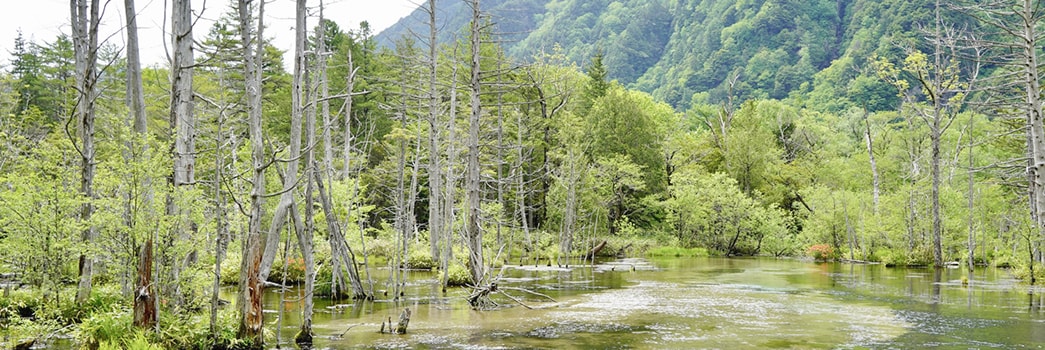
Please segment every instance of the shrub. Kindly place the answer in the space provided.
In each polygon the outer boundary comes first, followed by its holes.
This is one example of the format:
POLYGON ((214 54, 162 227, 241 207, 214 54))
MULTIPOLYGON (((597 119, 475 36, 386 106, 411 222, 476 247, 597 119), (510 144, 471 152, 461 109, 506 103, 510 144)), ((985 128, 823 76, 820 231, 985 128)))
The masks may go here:
POLYGON ((305 268, 303 259, 299 257, 287 257, 288 264, 284 264, 284 260, 278 260, 274 261, 271 269, 271 273, 269 277, 270 281, 278 283, 294 284, 303 283, 305 278, 305 268))
POLYGON ((428 251, 422 249, 418 249, 412 251, 407 258, 406 265, 408 268, 415 269, 420 269, 429 270, 435 267, 436 263, 428 251))
POLYGON ((77 330, 76 337, 79 343, 84 344, 89 348, 97 347, 102 344, 106 344, 111 345, 120 344, 120 340, 129 337, 133 330, 132 325, 132 314, 130 310, 122 309, 118 309, 105 312, 97 312, 84 319, 77 330))
POLYGON ((238 279, 241 268, 241 254, 230 254, 221 262, 221 276, 220 283, 223 285, 234 285, 238 284, 238 279))
POLYGON ((464 286, 472 284, 472 279, 470 274, 468 270, 463 266, 459 264, 452 264, 448 269, 448 278, 447 282, 448 286, 464 286))
POLYGON ((838 259, 837 252, 830 245, 826 244, 814 244, 807 249, 807 254, 817 261, 829 261, 838 259))

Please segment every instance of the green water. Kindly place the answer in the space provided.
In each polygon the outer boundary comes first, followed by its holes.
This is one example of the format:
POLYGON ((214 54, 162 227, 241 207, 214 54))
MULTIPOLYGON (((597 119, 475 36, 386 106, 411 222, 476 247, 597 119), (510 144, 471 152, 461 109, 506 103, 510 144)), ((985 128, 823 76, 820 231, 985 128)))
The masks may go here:
MULTIPOLYGON (((464 301, 466 291, 458 288, 444 295, 436 285, 438 276, 432 272, 409 272, 404 299, 341 304, 317 299, 314 331, 317 348, 485 348, 624 349, 628 348, 679 349, 704 348, 732 349, 741 348, 950 348, 1045 349, 1045 290, 1018 284, 1002 269, 977 269, 973 275, 958 269, 900 269, 874 265, 820 264, 794 260, 699 258, 613 260, 594 266, 563 268, 540 266, 507 266, 500 285, 529 289, 552 296, 554 302, 513 290, 506 291, 535 309, 525 308, 502 296, 494 295, 494 301, 511 307, 495 311, 472 311, 464 301), (396 319, 404 307, 414 311, 407 335, 378 334, 382 320, 396 319)), ((297 301, 284 303, 287 313, 280 336, 284 344, 298 331, 300 307, 297 301)), ((279 306, 279 293, 269 292, 265 308, 275 311, 279 306)), ((375 272, 375 289, 383 290, 388 270, 375 272)), ((274 312, 265 317, 272 331, 276 329, 274 312)), ((290 292, 286 299, 297 299, 300 295, 290 292)))

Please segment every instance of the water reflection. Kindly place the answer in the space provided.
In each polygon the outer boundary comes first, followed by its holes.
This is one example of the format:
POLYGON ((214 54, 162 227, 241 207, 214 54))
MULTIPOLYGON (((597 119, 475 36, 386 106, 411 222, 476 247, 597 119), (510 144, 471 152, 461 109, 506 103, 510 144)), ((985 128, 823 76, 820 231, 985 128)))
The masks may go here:
MULTIPOLYGON (((957 348, 1041 348, 1045 341, 1045 319, 1041 310, 1045 293, 1020 287, 1003 270, 981 269, 969 273, 961 269, 897 269, 874 265, 851 265, 815 263, 791 260, 702 258, 698 259, 616 260, 592 264, 571 263, 570 268, 527 265, 507 267, 501 285, 529 289, 552 296, 556 302, 523 296, 525 303, 545 308, 530 310, 502 298, 496 300, 509 308, 484 313, 470 310, 464 302, 465 291, 457 288, 441 294, 433 272, 409 271, 404 299, 356 303, 317 300, 315 323, 319 348, 380 348, 401 347, 456 348, 591 348, 918 348, 931 346, 957 348), (396 317, 405 306, 414 311, 409 334, 395 336, 376 334, 382 321, 396 317)), ((285 305, 288 311, 280 337, 289 340, 301 319, 293 301, 285 305)), ((280 296, 269 293, 265 308, 276 310, 280 296)), ((374 281, 383 281, 387 270, 377 270, 374 281)), ((296 292, 286 295, 289 301, 301 296, 296 292)))

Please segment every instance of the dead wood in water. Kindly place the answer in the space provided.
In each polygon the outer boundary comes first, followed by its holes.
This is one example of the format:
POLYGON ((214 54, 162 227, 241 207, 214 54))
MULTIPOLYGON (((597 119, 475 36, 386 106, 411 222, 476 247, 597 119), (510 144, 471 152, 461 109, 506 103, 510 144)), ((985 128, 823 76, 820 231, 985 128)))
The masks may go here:
MULTIPOLYGON (((393 326, 391 317, 389 317, 387 322, 382 321, 381 328, 378 333, 387 334, 406 334, 411 315, 412 314, 409 308, 405 308, 400 315, 398 323, 394 326, 393 326)), ((348 329, 344 332, 347 333, 348 329)), ((342 337, 344 334, 342 332, 342 337)))
POLYGON ((490 310, 501 306, 489 297, 494 294, 499 294, 503 295, 514 302, 528 309, 534 309, 536 308, 525 303, 519 298, 507 293, 506 290, 518 291, 542 297, 557 303, 555 299, 547 295, 524 288, 498 286, 496 283, 492 283, 488 286, 483 288, 476 288, 469 297, 468 301, 472 308, 478 310, 490 310))
POLYGON ((590 251, 585 254, 584 258, 587 259, 594 259, 595 256, 607 245, 607 241, 604 240, 601 242, 590 250, 590 251))

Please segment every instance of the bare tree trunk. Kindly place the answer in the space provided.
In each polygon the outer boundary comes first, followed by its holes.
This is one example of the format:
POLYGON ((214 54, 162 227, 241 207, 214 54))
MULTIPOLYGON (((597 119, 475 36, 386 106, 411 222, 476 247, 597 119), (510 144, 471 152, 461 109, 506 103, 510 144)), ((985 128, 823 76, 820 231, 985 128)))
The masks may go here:
POLYGON ((301 156, 301 141, 305 86, 304 85, 306 61, 305 32, 305 0, 297 0, 298 13, 296 27, 295 52, 292 95, 292 112, 290 130, 289 152, 280 201, 276 208, 267 234, 265 250, 261 265, 261 277, 263 281, 269 276, 272 264, 276 255, 281 231, 289 213, 296 227, 300 225, 300 216, 291 209, 295 206, 294 190, 298 182, 299 160, 301 156))
MULTIPOLYGON (((448 269, 452 257, 453 235, 452 223, 456 221, 454 201, 457 178, 454 171, 454 166, 453 162, 448 161, 446 165, 446 180, 444 184, 443 204, 441 216, 444 223, 446 223, 441 263, 443 272, 442 285, 445 294, 448 281, 448 269)), ((457 98, 457 88, 458 66, 452 64, 451 84, 449 92, 450 107, 449 105, 448 131, 446 143, 447 145, 447 159, 458 159, 458 154, 455 145, 456 140, 457 98)))
POLYGON ((219 298, 221 274, 221 265, 225 258, 229 237, 226 219, 224 192, 222 190, 222 184, 224 180, 224 162, 223 145, 225 140, 222 136, 222 131, 224 127, 224 109, 218 115, 215 143, 215 177, 213 181, 215 229, 216 233, 215 242, 215 252, 214 275, 211 300, 210 329, 212 335, 217 335, 218 330, 217 323, 217 313, 220 302, 219 298))
POLYGON ((342 178, 348 179, 351 173, 351 161, 352 144, 353 140, 351 124, 352 120, 353 95, 355 78, 358 67, 355 67, 353 63, 352 50, 347 50, 347 61, 349 73, 347 79, 346 90, 348 95, 345 99, 343 108, 344 112, 344 126, 343 161, 342 178))
POLYGON ((580 157, 576 153, 573 145, 568 145, 566 162, 567 172, 565 180, 562 184, 567 187, 566 201, 564 210, 561 236, 560 251, 561 255, 568 256, 572 250, 573 241, 575 233, 577 217, 577 188, 579 185, 579 178, 577 170, 577 163, 580 157))
POLYGON ((526 173, 524 165, 523 129, 523 121, 522 113, 516 113, 517 128, 516 141, 518 145, 517 158, 515 165, 518 173, 516 176, 516 215, 522 227, 525 241, 526 249, 531 249, 529 222, 527 212, 528 214, 526 203, 527 191, 525 185, 526 173))
MULTIPOLYGON (((100 23, 99 0, 90 0, 90 6, 86 0, 71 0, 70 5, 76 72, 76 85, 79 92, 76 116, 80 128, 79 133, 81 144, 79 150, 81 157, 81 194, 85 201, 81 209, 80 221, 90 223, 95 209, 92 203, 96 196, 93 185, 96 167, 94 138, 95 128, 95 102, 98 94, 96 85, 98 80, 96 64, 98 51, 98 27, 100 23)), ((86 250, 80 257, 79 279, 76 300, 79 304, 87 301, 92 289, 92 281, 94 273, 95 257, 91 251, 97 237, 96 228, 89 223, 82 233, 82 237, 86 250)))
POLYGON ((174 173, 174 186, 188 185, 195 183, 195 171, 194 167, 195 159, 195 122, 193 112, 193 69, 194 61, 192 49, 193 40, 192 29, 192 13, 190 0, 174 0, 172 12, 172 38, 174 49, 171 73, 172 88, 171 93, 171 124, 176 130, 174 157, 175 166, 174 173))
POLYGON ((317 50, 316 61, 316 69, 319 75, 319 83, 320 105, 323 123, 322 134, 324 149, 322 170, 324 175, 321 178, 326 179, 328 175, 333 173, 333 152, 332 135, 331 130, 333 121, 331 119, 329 95, 329 84, 327 68, 327 56, 329 53, 326 44, 326 21, 324 13, 325 7, 324 0, 320 0, 318 27, 316 34, 317 50))
MULTIPOLYGON (((305 294, 302 308, 301 325, 301 331, 295 339, 295 343, 302 345, 312 345, 312 298, 313 290, 316 290, 316 262, 312 252, 312 233, 315 228, 315 221, 312 217, 312 189, 315 188, 317 179, 321 179, 316 171, 318 164, 316 164, 316 103, 310 103, 305 120, 305 137, 308 141, 308 150, 305 156, 305 175, 307 182, 305 189, 305 203, 304 207, 305 215, 305 230, 298 235, 298 246, 301 251, 301 257, 305 265, 305 294)), ((298 24, 298 40, 304 50, 305 30, 305 0, 298 0, 297 18, 298 24)), ((316 95, 310 93, 311 101, 316 101, 316 95)), ((319 13, 323 14, 323 6, 321 1, 319 13)), ((322 56, 324 52, 320 51, 317 55, 322 56)), ((321 14, 321 28, 323 23, 321 14)))
POLYGON ((873 149, 873 141, 868 119, 867 119, 865 111, 865 131, 866 141, 872 175, 872 183, 873 187, 872 191, 873 199, 872 213, 877 215, 879 205, 880 185, 879 175, 873 149))
POLYGON ((471 46, 470 65, 471 76, 469 85, 471 110, 469 121, 469 131, 466 144, 468 148, 465 181, 466 200, 465 211, 465 235, 466 243, 470 253, 469 258, 469 267, 471 276, 475 285, 480 285, 485 275, 485 268, 483 258, 482 235, 480 223, 481 198, 479 156, 479 134, 481 111, 480 90, 481 86, 480 75, 480 43, 480 30, 481 22, 479 0, 469 0, 472 11, 470 42, 471 46))
MULTIPOLYGON (((125 0, 125 8, 127 39, 126 55, 127 59, 127 103, 129 110, 129 118, 132 120, 135 140, 130 143, 133 149, 139 142, 143 156, 148 147, 147 140, 147 119, 145 108, 136 18, 137 14, 134 0, 125 0)), ((156 327, 158 314, 155 305, 152 276, 153 252, 153 239, 149 238, 139 250, 137 273, 137 283, 135 287, 133 324, 137 327, 145 329, 156 327)), ((146 178, 142 181, 146 191, 144 200, 146 208, 150 208, 152 201, 151 179, 146 178)), ((137 224, 131 221, 131 225, 137 224)), ((131 154, 135 154, 132 149, 131 154)))
POLYGON ((843 196, 843 214, 845 218, 845 221, 848 239, 849 257, 850 261, 855 261, 855 252, 856 240, 855 231, 851 222, 850 217, 848 211, 848 199, 843 196))
POLYGON ((247 234, 244 242, 237 303, 240 314, 240 324, 237 337, 244 339, 258 347, 264 343, 262 328, 264 316, 262 306, 262 299, 264 288, 263 281, 260 277, 260 269, 265 243, 262 239, 261 219, 264 215, 265 183, 265 156, 261 124, 262 120, 261 97, 261 80, 260 61, 263 51, 263 34, 264 1, 259 2, 257 34, 253 39, 251 33, 252 27, 249 0, 238 0, 238 7, 243 51, 245 87, 247 99, 248 122, 250 138, 252 145, 252 188, 250 196, 251 200, 247 234), (252 43, 257 44, 255 56, 251 48, 252 43))
MULTIPOLYGON (((310 107, 306 113, 306 137, 309 146, 306 155, 305 161, 306 165, 305 174, 307 183, 305 197, 304 214, 305 230, 298 230, 297 239, 305 268, 305 287, 303 301, 301 330, 295 338, 295 342, 300 345, 312 345, 312 334, 313 298, 315 275, 313 248, 313 231, 314 227, 313 212, 313 192, 314 182, 317 178, 315 157, 316 133, 316 115, 314 107, 310 107)), ((298 0, 296 11, 296 50, 305 51, 306 23, 306 0, 298 0)), ((295 105, 295 113, 300 117, 302 113, 303 105, 295 105)), ((298 87, 302 89, 312 84, 306 84, 298 87)), ((320 31, 324 31, 321 20, 320 31)), ((310 93, 309 96, 314 99, 315 95, 310 93)), ((305 55, 301 51, 299 55, 305 55)), ((318 56, 323 55, 320 51, 318 56)), ((285 267, 288 262, 284 262, 285 267)))
POLYGON ((437 33, 436 22, 436 0, 429 0, 427 11, 429 15, 428 60, 428 111, 429 141, 428 177, 429 187, 429 221, 428 225, 430 245, 430 254, 435 261, 440 261, 440 240, 444 234, 444 224, 442 219, 443 205, 441 152, 439 146, 439 138, 442 128, 439 119, 439 107, 441 100, 438 89, 438 57, 436 37, 437 33))
MULTIPOLYGON (((1032 215, 1037 225, 1036 229, 1039 240, 1045 233, 1045 190, 1045 128, 1042 123, 1045 119, 1042 110, 1040 74, 1037 55, 1038 49, 1036 27, 1039 22, 1032 19, 1041 17, 1036 13, 1039 5, 1030 0, 1024 0, 1021 14, 1024 19, 1023 24, 1023 38, 1019 42, 1023 44, 1025 62, 1024 63, 1025 81, 1027 93, 1026 101, 1029 132, 1030 136, 1031 164, 1029 168, 1032 182, 1029 187, 1033 201, 1032 210, 1032 215)), ((1032 273, 1031 281, 1033 285, 1035 279, 1032 273)), ((1033 267, 1033 256, 1030 263, 1033 267)))
MULTIPOLYGON (((176 189, 185 186, 195 186, 195 125, 193 97, 193 83, 194 59, 192 49, 193 41, 191 0, 174 0, 172 4, 171 19, 171 40, 174 50, 171 59, 170 81, 171 85, 170 104, 170 125, 173 129, 174 141, 171 150, 174 164, 170 182, 176 189)), ((161 253, 160 268, 169 268, 170 279, 164 288, 176 305, 182 304, 179 280, 180 272, 183 268, 177 258, 161 253)), ((167 244, 174 245, 174 239, 189 240, 187 232, 195 229, 195 225, 189 219, 188 214, 178 207, 172 195, 167 198, 167 215, 180 217, 181 222, 174 227, 176 231, 167 244)), ((192 250, 184 260, 186 265, 196 261, 196 251, 192 250)))
POLYGON ((969 226, 967 247, 968 251, 968 268, 971 273, 974 269, 975 261, 975 239, 974 200, 975 193, 974 164, 974 156, 973 152, 974 148, 973 137, 973 127, 974 119, 970 117, 968 132, 968 208, 968 216, 969 226))

